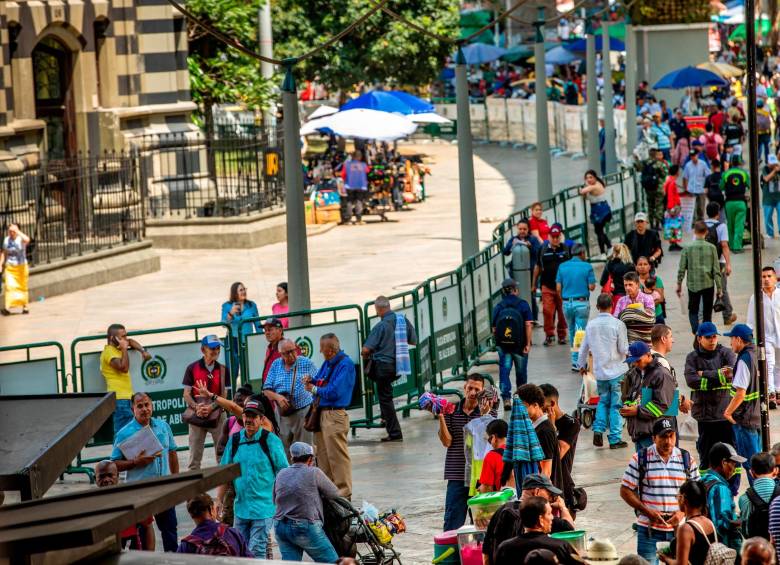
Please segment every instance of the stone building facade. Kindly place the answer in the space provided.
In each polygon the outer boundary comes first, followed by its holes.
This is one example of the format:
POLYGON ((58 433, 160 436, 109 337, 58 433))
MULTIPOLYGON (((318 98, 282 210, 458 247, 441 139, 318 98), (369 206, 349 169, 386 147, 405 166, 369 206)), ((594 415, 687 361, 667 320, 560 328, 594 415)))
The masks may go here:
POLYGON ((86 151, 94 152, 127 149, 134 139, 146 134, 193 131, 190 115, 196 106, 190 101, 187 65, 187 21, 165 0, 0 0, 0 175, 17 173, 36 168, 44 156, 51 160, 64 160, 86 151))

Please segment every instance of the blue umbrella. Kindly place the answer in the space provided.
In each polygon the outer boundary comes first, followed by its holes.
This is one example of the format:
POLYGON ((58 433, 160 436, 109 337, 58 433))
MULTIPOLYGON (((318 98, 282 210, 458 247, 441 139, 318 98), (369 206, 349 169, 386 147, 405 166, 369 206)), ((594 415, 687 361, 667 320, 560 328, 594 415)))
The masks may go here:
POLYGON ((347 102, 339 108, 342 111, 356 109, 367 109, 404 114, 410 114, 414 113, 408 104, 399 98, 386 91, 381 91, 375 90, 364 94, 347 102))
POLYGON ((418 97, 403 91, 397 91, 393 90, 391 91, 387 91, 387 93, 397 98, 406 104, 413 111, 410 113, 427 113, 434 112, 435 110, 434 106, 430 103, 418 97))
POLYGON ((462 48, 463 53, 467 64, 472 65, 487 63, 497 60, 507 52, 507 50, 496 46, 479 43, 474 44, 470 44, 462 48))
POLYGON ((689 66, 668 73, 661 78, 653 87, 655 89, 680 89, 690 87, 715 86, 725 86, 729 84, 727 80, 716 74, 710 71, 689 66))
POLYGON ((552 49, 545 54, 545 64, 562 65, 568 64, 576 60, 581 58, 581 56, 574 53, 561 46, 559 46, 552 49))
MULTIPOLYGON (((578 39, 564 46, 566 49, 573 52, 582 53, 586 52, 586 39, 578 39)), ((626 49, 625 44, 617 38, 611 37, 609 39, 609 44, 610 50, 617 51, 625 51, 626 49)), ((599 35, 595 37, 596 52, 600 52, 603 48, 603 35, 599 35)))

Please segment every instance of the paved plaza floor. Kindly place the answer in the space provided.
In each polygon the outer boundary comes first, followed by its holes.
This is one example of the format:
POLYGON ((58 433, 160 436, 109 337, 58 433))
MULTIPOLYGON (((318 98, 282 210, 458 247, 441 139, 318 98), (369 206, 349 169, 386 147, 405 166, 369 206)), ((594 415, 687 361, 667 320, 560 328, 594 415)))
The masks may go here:
MULTIPOLYGON (((65 343, 80 335, 102 333, 108 324, 119 320, 134 330, 215 320, 232 281, 243 280, 262 312, 269 312, 275 284, 285 278, 286 261, 284 243, 253 250, 187 251, 162 252, 162 271, 32 304, 31 315, 0 318, 0 346, 53 339, 65 343)), ((379 294, 409 289, 430 276, 450 270, 460 263, 456 147, 434 142, 416 148, 431 155, 433 175, 428 182, 429 201, 414 206, 415 211, 391 214, 392 223, 376 223, 335 229, 309 240, 313 307, 364 302, 379 294)), ((408 532, 394 538, 404 563, 429 564, 433 554, 432 538, 442 526, 445 484, 442 478, 445 451, 437 437, 437 423, 429 414, 417 411, 403 421, 404 443, 380 444, 381 430, 360 430, 350 444, 354 473, 354 503, 359 507, 365 499, 381 509, 395 508, 406 517, 408 532)), ((591 536, 611 539, 622 552, 634 551, 633 513, 619 498, 619 481, 632 451, 593 448, 591 431, 585 429, 580 435, 574 469, 574 480, 588 491, 589 508, 578 515, 577 525, 591 536)), ((486 243, 495 224, 513 210, 536 199, 534 154, 495 146, 477 146, 475 160, 480 238, 486 243)), ((580 389, 580 377, 570 372, 567 346, 541 347, 543 333, 537 328, 529 365, 530 382, 550 382, 560 389, 562 408, 571 412, 580 389)), ((675 331, 675 345, 670 360, 677 369, 680 386, 687 391, 682 374, 685 356, 693 344, 684 304, 674 295, 677 255, 668 252, 659 270, 666 287, 668 321, 675 331)), ((752 286, 750 253, 734 257, 734 274, 728 279, 739 321, 743 321, 752 286)), ((553 161, 554 186, 563 187, 579 181, 587 164, 562 157, 553 161)), ((51 489, 50 493, 89 488, 83 476, 69 476, 51 489)), ((768 241, 764 263, 772 263, 780 251, 780 242, 768 241)), ((182 504, 178 508, 181 536, 189 532, 191 524, 182 504)), ((498 379, 495 364, 481 367, 498 379)), ((214 452, 206 452, 204 465, 213 464, 214 452)), ((780 427, 773 425, 773 437, 780 439, 780 427)), ((181 453, 182 468, 186 468, 187 451, 181 453)), ((682 444, 696 454, 691 441, 682 444)))

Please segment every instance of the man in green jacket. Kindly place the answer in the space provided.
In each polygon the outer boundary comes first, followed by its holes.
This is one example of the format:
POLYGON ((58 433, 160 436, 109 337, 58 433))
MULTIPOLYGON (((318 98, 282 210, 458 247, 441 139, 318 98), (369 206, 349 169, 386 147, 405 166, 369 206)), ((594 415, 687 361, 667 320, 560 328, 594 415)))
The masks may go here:
POLYGON ((716 286, 718 298, 722 293, 722 278, 717 251, 714 245, 705 240, 709 229, 704 221, 697 221, 694 225, 695 241, 685 246, 681 254, 678 271, 676 292, 679 298, 682 293, 682 283, 687 273, 688 305, 688 311, 692 332, 696 334, 699 324, 699 307, 703 303, 703 321, 711 322, 716 286))
POLYGON ((740 155, 733 155, 731 162, 731 167, 722 175, 720 187, 725 196, 725 211, 728 229, 730 250, 734 253, 742 253, 743 245, 743 238, 747 213, 747 194, 749 186, 749 174, 741 167, 742 161, 740 155))

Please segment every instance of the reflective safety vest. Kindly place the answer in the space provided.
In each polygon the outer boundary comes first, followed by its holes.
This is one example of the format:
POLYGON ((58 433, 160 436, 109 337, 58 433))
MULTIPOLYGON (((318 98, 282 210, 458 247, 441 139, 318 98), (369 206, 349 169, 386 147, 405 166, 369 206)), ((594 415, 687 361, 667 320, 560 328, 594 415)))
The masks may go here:
MULTIPOLYGON (((740 406, 734 411, 733 417, 737 424, 743 427, 751 429, 760 429, 760 393, 757 381, 757 373, 754 352, 754 348, 752 344, 748 344, 738 355, 734 370, 736 373, 736 368, 740 361, 744 361, 750 372, 750 379, 744 400, 740 406)), ((736 390, 732 389, 731 393, 732 397, 736 395, 736 390)))

